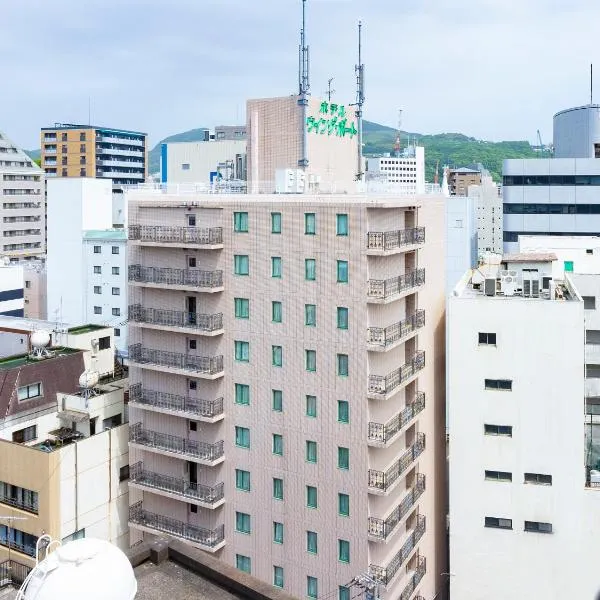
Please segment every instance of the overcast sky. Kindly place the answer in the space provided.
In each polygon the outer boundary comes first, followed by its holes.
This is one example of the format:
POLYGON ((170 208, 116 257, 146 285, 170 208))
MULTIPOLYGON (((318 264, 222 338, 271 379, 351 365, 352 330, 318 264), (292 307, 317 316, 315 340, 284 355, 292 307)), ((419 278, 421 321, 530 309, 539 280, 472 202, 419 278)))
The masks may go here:
MULTIPOLYGON (((91 117, 94 124, 147 131, 152 145, 165 136, 196 127, 244 122, 246 98, 286 95, 297 91, 297 51, 302 0, 48 0, 0 1, 0 127, 21 147, 38 148, 40 127, 59 122, 88 122, 88 100, 91 96, 91 117)), ((312 57, 311 82, 313 96, 324 93, 331 76, 338 101, 353 101, 355 92, 356 26, 359 19, 364 21, 364 61, 366 65, 366 119, 395 126, 399 107, 403 109, 403 129, 424 133, 459 132, 485 139, 535 139, 538 127, 545 143, 551 140, 552 115, 560 109, 589 102, 589 63, 597 62, 597 98, 600 102, 600 52, 598 48, 599 0, 308 0, 308 38, 312 57)))

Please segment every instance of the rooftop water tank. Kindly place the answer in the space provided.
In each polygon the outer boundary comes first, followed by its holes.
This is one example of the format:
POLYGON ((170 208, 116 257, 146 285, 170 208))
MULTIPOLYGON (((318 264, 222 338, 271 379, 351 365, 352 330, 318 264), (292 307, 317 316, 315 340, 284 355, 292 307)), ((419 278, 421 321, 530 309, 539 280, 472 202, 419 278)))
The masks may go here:
POLYGON ((88 538, 70 542, 58 548, 35 567, 22 595, 23 600, 100 600, 133 600, 137 592, 137 582, 131 565, 125 554, 115 546, 103 540, 88 538))

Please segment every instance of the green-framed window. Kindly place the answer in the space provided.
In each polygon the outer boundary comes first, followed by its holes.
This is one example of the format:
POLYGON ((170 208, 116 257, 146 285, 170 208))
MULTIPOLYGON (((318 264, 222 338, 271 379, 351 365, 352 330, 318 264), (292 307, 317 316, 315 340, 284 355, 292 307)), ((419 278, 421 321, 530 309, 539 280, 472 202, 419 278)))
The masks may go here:
POLYGON ((350 593, 350 588, 345 586, 339 586, 338 589, 338 600, 351 600, 350 593))
POLYGON ((272 434, 272 453, 276 455, 283 455, 283 436, 280 434, 272 434))
POLYGON ((249 255, 234 255, 234 275, 240 275, 245 276, 249 275, 249 255))
POLYGON ((236 568, 247 573, 251 574, 251 558, 240 554, 236 554, 236 568))
POLYGON ((337 418, 338 422, 343 423, 349 423, 349 402, 345 400, 337 400, 337 418))
POLYGON ((337 364, 337 374, 344 377, 349 375, 349 358, 347 354, 337 354, 336 360, 337 364))
POLYGON ((304 213, 305 225, 305 235, 316 235, 316 213, 304 213))
POLYGON ((272 410, 276 412, 283 412, 283 395, 282 390, 278 390, 272 389, 272 410))
POLYGON ((312 258, 306 258, 305 261, 305 280, 312 281, 316 280, 316 259, 312 258))
POLYGON ((283 479, 279 478, 273 478, 273 499, 284 500, 284 484, 283 479))
POLYGON ((274 345, 272 347, 272 365, 278 367, 282 367, 283 359, 282 352, 282 346, 278 346, 274 345))
POLYGON ((307 576, 307 596, 312 599, 315 600, 318 598, 318 579, 315 577, 307 576))
POLYGON ((338 559, 340 562, 349 563, 350 561, 350 542, 342 539, 338 539, 338 559))
POLYGON ((350 516, 350 498, 348 494, 342 493, 338 493, 338 514, 341 516, 350 516))
POLYGON ((271 276, 274 278, 282 278, 282 258, 274 255, 271 259, 271 276))
POLYGON ((249 319, 249 299, 245 298, 234 298, 234 310, 235 318, 242 319, 249 319))
POLYGON ((313 486, 308 486, 307 484, 306 489, 306 506, 309 508, 314 508, 314 509, 318 508, 318 492, 317 487, 313 486))
POLYGON ((280 212, 271 212, 271 233, 276 234, 282 234, 282 216, 280 212))
POLYGON ((349 227, 348 214, 343 213, 336 215, 336 235, 341 236, 348 236, 349 232, 349 227))
POLYGON ((234 340, 235 360, 238 361, 245 362, 249 362, 249 342, 236 340, 235 342, 234 340))
POLYGON ((306 416, 313 417, 317 417, 317 397, 313 395, 305 395, 306 411, 306 416))
POLYGON ((248 405, 250 404, 250 386, 246 384, 235 383, 235 404, 248 405))
POLYGON ((235 474, 236 488, 243 491, 250 491, 251 487, 251 479, 250 472, 245 470, 240 469, 236 469, 235 474))
POLYGON ((249 514, 241 512, 236 511, 235 516, 235 530, 240 533, 251 534, 251 518, 249 514))
POLYGON ((347 330, 348 328, 348 316, 349 312, 347 307, 337 307, 337 328, 347 330))
POLYGON ((279 522, 273 522, 273 543, 284 544, 284 524, 279 522))
POLYGON ((316 441, 307 440, 306 443, 305 454, 305 458, 307 462, 316 463, 318 458, 317 445, 316 441))
POLYGON ((337 282, 342 283, 348 283, 349 279, 348 268, 348 261, 338 260, 337 263, 337 282))
POLYGON ((338 447, 338 468, 345 470, 349 470, 349 448, 345 447, 338 447))
POLYGON ((234 212, 233 216, 234 218, 234 232, 248 232, 248 212, 234 212))
POLYGON ((282 321, 282 302, 280 301, 272 301, 272 322, 277 323, 281 323, 282 321))
POLYGON ((313 372, 317 370, 316 361, 316 350, 305 350, 305 369, 308 371, 313 372))
POLYGON ((273 566, 273 586, 281 588, 285 587, 284 586, 284 571, 283 567, 279 566, 273 566))
POLYGON ((306 546, 307 552, 315 554, 319 553, 318 552, 318 533, 311 531, 306 531, 306 546))
POLYGON ((317 322, 316 305, 312 304, 305 304, 305 326, 316 326, 317 322))
POLYGON ((235 426, 235 442, 236 446, 244 448, 250 448, 250 429, 245 427, 235 426))

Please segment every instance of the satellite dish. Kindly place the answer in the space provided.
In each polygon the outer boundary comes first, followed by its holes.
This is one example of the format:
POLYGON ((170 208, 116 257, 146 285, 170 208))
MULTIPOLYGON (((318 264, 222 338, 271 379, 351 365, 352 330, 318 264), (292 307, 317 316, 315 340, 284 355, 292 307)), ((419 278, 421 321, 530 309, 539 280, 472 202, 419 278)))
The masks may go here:
POLYGON ((84 371, 79 378, 79 385, 81 388, 88 389, 92 388, 97 385, 99 380, 99 376, 98 372, 94 371, 84 371))
POLYGON ((83 598, 87 600, 133 600, 137 592, 137 582, 131 565, 125 554, 115 546, 106 541, 89 538, 70 542, 58 548, 37 565, 21 588, 19 597, 23 600, 79 600, 83 598))
POLYGON ((48 346, 50 342, 51 337, 49 332, 45 330, 34 330, 30 337, 30 342, 33 348, 44 348, 48 346))

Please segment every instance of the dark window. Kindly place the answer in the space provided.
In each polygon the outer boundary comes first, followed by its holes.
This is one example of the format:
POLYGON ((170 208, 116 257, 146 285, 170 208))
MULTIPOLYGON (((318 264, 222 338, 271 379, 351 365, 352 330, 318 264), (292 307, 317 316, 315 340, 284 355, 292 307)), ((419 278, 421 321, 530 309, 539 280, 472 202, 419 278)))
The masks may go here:
MULTIPOLYGON (((80 135, 80 141, 85 141, 86 139, 86 134, 85 132, 81 132, 80 135)), ((85 147, 84 145, 83 147, 85 147)))
POLYGON ((86 170, 85 168, 81 168, 80 171, 80 176, 82 177, 86 177, 86 170))
POLYGON ((552 534, 552 524, 550 523, 541 522, 525 521, 524 526, 524 531, 529 532, 534 532, 552 534))
POLYGON ((490 480, 504 481, 511 482, 512 480, 512 473, 508 472, 495 471, 491 470, 485 470, 485 479, 490 480))
POLYGON ((189 342, 189 349, 194 350, 198 349, 197 348, 197 341, 193 339, 190 339, 189 342))
POLYGON ((25 443, 37 439, 37 425, 33 425, 23 429, 12 432, 12 441, 16 443, 25 443))
POLYGON ((524 482, 527 483, 548 485, 552 485, 552 475, 535 473, 524 473, 524 482))
POLYGON ((494 379, 485 379, 485 389, 489 390, 493 390, 512 391, 512 380, 494 379))
POLYGON ((193 380, 189 380, 189 389, 192 390, 196 390, 197 388, 197 381, 193 380))
POLYGON ((485 527, 493 528, 508 529, 512 529, 512 519, 501 518, 493 517, 485 517, 485 527))
POLYGON ((191 268, 196 268, 197 264, 196 259, 196 257, 190 256, 188 258, 188 267, 191 268))
POLYGON ((189 506, 191 514, 192 513, 197 513, 198 511, 198 506, 196 505, 190 504, 189 506))
POLYGON ((485 424, 484 429, 485 435, 501 435, 505 436, 512 437, 512 426, 504 425, 485 424))
POLYGON ((593 254, 593 249, 586 249, 586 254, 591 255, 593 254))
POLYGON ((115 255, 119 254, 119 247, 117 246, 112 246, 112 254, 115 255))
POLYGON ((196 225, 196 215, 190 214, 188 215, 187 216, 187 223, 189 227, 195 227, 196 225))
POLYGON ((120 337, 120 328, 114 328, 114 336, 116 337, 120 337))
POLYGON ((197 422, 195 421, 189 421, 189 430, 194 432, 197 431, 197 422))
POLYGON ((96 254, 100 254, 101 252, 101 246, 94 246, 94 253, 96 254))
POLYGON ((582 297, 584 304, 584 309, 589 310, 595 310, 595 296, 582 296, 582 297))
POLYGON ((128 480, 130 477, 130 469, 129 465, 124 465, 126 466, 121 467, 119 471, 119 481, 122 482, 128 480))
POLYGON ((479 335, 479 344, 482 345, 496 345, 496 333, 485 333, 479 332, 478 337, 479 335))
POLYGON ((120 308, 112 308, 112 315, 115 316, 120 316, 120 308))
POLYGON ((106 336, 106 337, 99 338, 99 350, 103 350, 111 348, 110 343, 110 336, 106 336))

